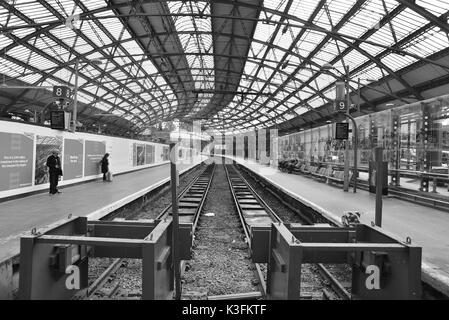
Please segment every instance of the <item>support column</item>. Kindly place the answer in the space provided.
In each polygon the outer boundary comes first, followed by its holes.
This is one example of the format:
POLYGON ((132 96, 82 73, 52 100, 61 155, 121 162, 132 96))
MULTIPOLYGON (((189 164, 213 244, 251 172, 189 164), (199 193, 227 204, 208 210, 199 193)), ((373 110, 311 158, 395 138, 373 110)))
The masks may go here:
MULTIPOLYGON (((392 111, 392 121, 391 128, 392 132, 391 134, 392 144, 391 142, 392 148, 392 154, 390 159, 390 163, 391 169, 398 170, 400 169, 400 119, 399 115, 392 111)), ((400 186, 400 172, 396 171, 392 171, 391 176, 391 186, 400 186)))
POLYGON ((180 272, 179 249, 179 225, 178 204, 176 183, 177 179, 177 170, 176 166, 177 158, 177 148, 175 143, 170 143, 171 184, 172 198, 172 212, 173 230, 172 234, 173 238, 172 244, 173 244, 172 248, 174 269, 175 283, 175 300, 181 300, 181 285, 180 272))
MULTIPOLYGON (((421 159, 420 171, 424 173, 429 173, 431 170, 431 159, 430 146, 432 139, 431 134, 432 122, 431 117, 430 106, 422 103, 422 125, 420 137, 421 155, 421 159)), ((428 176, 421 176, 420 182, 420 186, 419 190, 425 192, 429 192, 429 180, 428 176)))

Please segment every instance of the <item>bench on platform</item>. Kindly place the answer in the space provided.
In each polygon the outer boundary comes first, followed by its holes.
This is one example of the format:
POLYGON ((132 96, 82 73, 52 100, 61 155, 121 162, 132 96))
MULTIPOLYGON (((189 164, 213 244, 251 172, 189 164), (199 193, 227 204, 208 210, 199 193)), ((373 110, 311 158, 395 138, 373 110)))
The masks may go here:
MULTIPOLYGON (((331 182, 344 183, 344 171, 340 170, 335 170, 332 175, 333 176, 329 176, 327 182, 329 183, 331 182)), ((352 173, 350 171, 349 177, 349 181, 351 181, 352 177, 352 173)))
POLYGON ((320 179, 326 179, 326 180, 330 177, 332 177, 332 173, 333 171, 332 167, 321 167, 318 172, 313 174, 316 177, 320 179))

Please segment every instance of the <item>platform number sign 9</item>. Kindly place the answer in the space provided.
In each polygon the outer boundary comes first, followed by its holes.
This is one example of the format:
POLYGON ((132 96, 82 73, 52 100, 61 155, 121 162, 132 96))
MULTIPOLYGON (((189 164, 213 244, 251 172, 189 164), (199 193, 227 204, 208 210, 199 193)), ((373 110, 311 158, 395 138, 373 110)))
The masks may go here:
POLYGON ((346 105, 346 101, 337 101, 336 104, 336 111, 339 112, 346 112, 347 109, 346 105))
POLYGON ((63 99, 69 99, 70 97, 70 89, 66 86, 54 86, 53 89, 53 97, 63 99))

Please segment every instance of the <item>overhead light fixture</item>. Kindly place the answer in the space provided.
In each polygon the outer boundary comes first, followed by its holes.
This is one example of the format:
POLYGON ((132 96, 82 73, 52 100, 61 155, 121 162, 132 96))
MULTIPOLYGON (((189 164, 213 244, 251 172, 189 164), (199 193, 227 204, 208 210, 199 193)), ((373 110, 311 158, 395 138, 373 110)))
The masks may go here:
POLYGON ((88 61, 90 62, 90 63, 94 65, 102 65, 103 63, 101 59, 99 58, 94 58, 88 61))
POLYGON ((335 68, 333 65, 327 62, 323 64, 322 69, 325 70, 331 70, 335 68))

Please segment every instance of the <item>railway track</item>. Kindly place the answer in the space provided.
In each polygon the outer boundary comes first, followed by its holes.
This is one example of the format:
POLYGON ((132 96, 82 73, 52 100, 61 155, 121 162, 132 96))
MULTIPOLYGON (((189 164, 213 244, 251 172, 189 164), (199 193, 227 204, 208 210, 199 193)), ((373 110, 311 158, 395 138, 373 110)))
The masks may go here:
POLYGON ((182 279, 183 283, 182 290, 182 299, 189 300, 223 300, 246 299, 256 299, 264 297, 259 287, 260 282, 254 272, 254 264, 250 259, 248 243, 243 231, 244 231, 237 212, 234 207, 232 195, 230 191, 224 166, 218 162, 213 182, 196 229, 192 258, 188 263, 188 268, 182 279))
MULTIPOLYGON (((283 223, 283 219, 271 209, 268 205, 257 193, 240 173, 236 169, 233 165, 226 165, 226 170, 229 184, 234 201, 249 244, 251 244, 250 230, 251 226, 260 225, 258 224, 266 225, 272 222, 283 223)), ((306 299, 317 298, 316 289, 310 281, 321 276, 323 285, 321 298, 332 299, 336 297, 343 300, 350 300, 350 294, 327 267, 322 264, 318 264, 315 266, 305 266, 305 271, 302 276, 302 286, 309 290, 301 296, 306 299), (332 289, 333 295, 326 288, 328 283, 332 289)), ((256 264, 257 273, 259 277, 263 292, 266 294, 265 276, 263 270, 266 268, 260 264, 256 264)), ((298 216, 296 223, 309 224, 307 220, 298 216)), ((346 272, 337 266, 332 265, 331 268, 337 270, 337 272, 346 272)))
MULTIPOLYGON (((233 165, 224 165, 228 187, 232 196, 232 200, 238 214, 238 219, 242 227, 246 244, 251 245, 250 229, 251 225, 268 224, 272 222, 282 222, 282 218, 272 210, 269 206, 257 193, 233 165)), ((215 171, 215 165, 211 164, 196 176, 178 195, 179 218, 181 222, 187 222, 192 223, 195 236, 198 232, 197 227, 211 185, 215 171)), ((312 267, 306 267, 303 276, 304 280, 302 286, 305 293, 301 295, 302 299, 318 298, 329 299, 349 299, 350 295, 326 267, 320 264, 312 267), (309 283, 311 279, 321 278, 322 288, 318 290, 315 283, 309 283), (328 290, 329 284, 332 290, 328 290)), ((108 262, 102 273, 89 287, 86 299, 91 299, 95 296, 103 299, 124 298, 121 287, 120 272, 124 270, 130 271, 136 268, 136 279, 140 273, 140 263, 129 259, 114 259, 112 263, 108 262)), ((253 282, 259 285, 260 293, 253 290, 249 292, 211 295, 206 294, 203 298, 212 300, 231 299, 259 299, 266 295, 266 264, 254 264, 254 273, 258 280, 253 282)), ((171 215, 171 204, 163 209, 154 219, 164 219, 171 215)), ((125 297, 129 299, 139 298, 138 285, 125 297)), ((181 274, 185 275, 186 269, 192 268, 190 262, 182 261, 181 274)), ((133 217, 133 219, 152 218, 143 214, 133 217)), ((308 224, 309 222, 299 216, 297 222, 308 224)), ((196 248, 204 247, 195 240, 196 248)), ((244 250, 249 250, 248 246, 244 250)), ((185 293, 182 298, 186 298, 185 293)))
MULTIPOLYGON (((189 222, 193 224, 193 233, 195 229, 205 200, 208 192, 215 168, 214 164, 209 165, 192 180, 178 195, 178 213, 180 222, 189 222)), ((120 294, 120 280, 118 274, 122 268, 132 266, 139 273, 140 262, 134 261, 127 259, 118 258, 113 260, 112 263, 107 263, 107 267, 103 267, 104 270, 99 277, 95 279, 89 287, 87 291, 86 299, 91 299, 96 295, 102 298, 111 298, 120 294)), ((168 204, 155 218, 161 220, 166 218, 172 214, 172 205, 168 204)), ((131 218, 135 219, 141 219, 154 218, 147 216, 145 214, 136 215, 131 218)), ((139 296, 134 292, 139 290, 133 290, 132 297, 139 296)), ((186 267, 184 261, 180 268, 186 267)))

